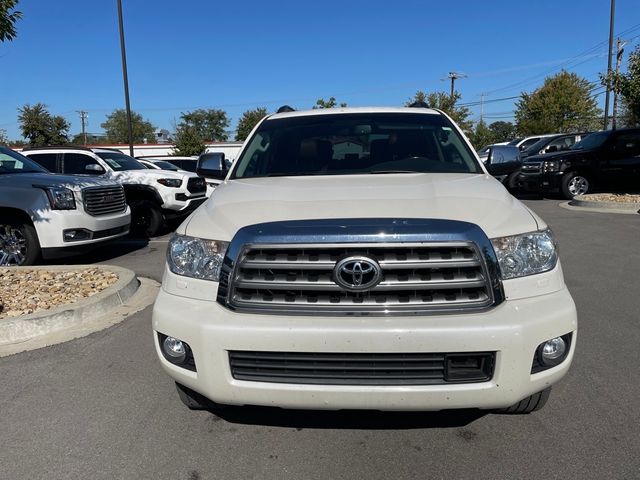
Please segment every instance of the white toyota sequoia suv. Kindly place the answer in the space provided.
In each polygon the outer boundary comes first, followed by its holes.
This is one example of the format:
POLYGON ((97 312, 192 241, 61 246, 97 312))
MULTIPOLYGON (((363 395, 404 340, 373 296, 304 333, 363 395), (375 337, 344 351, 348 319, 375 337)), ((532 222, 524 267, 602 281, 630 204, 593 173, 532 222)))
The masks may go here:
POLYGON ((129 232, 130 211, 126 203, 123 187, 114 181, 92 178, 81 178, 51 174, 34 162, 6 147, 0 147, 0 266, 31 265, 38 262, 40 258, 51 258, 78 253, 94 248, 103 242, 124 236, 129 232))
POLYGON ((66 147, 45 147, 24 149, 22 153, 50 171, 56 173, 107 178, 118 182, 124 186, 127 202, 131 208, 131 228, 134 234, 145 236, 155 236, 167 220, 186 218, 194 210, 206 200, 206 181, 192 172, 176 172, 160 170, 150 170, 135 159, 115 149, 102 148, 66 147))
POLYGON ((413 108, 345 108, 294 112, 288 107, 264 119, 252 132, 232 168, 227 173, 222 153, 200 162, 199 174, 224 180, 206 203, 181 225, 170 242, 162 288, 153 311, 154 342, 162 367, 176 382, 181 399, 188 407, 213 409, 224 404, 319 409, 435 410, 462 408, 496 409, 507 413, 528 413, 544 406, 552 385, 566 374, 575 351, 577 328, 576 307, 564 283, 556 241, 544 221, 508 193, 484 168, 459 128, 442 112, 419 105, 413 108))

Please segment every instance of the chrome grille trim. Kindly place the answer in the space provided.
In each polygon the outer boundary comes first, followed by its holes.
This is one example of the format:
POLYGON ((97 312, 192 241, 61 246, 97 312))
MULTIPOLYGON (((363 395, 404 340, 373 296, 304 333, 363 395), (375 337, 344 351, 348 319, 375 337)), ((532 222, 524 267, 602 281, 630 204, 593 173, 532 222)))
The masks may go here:
POLYGON ((95 216, 105 215, 122 212, 126 210, 126 199, 124 189, 120 184, 115 186, 99 187, 87 187, 82 190, 83 203, 85 211, 90 215, 95 216))
POLYGON ((240 230, 232 241, 225 260, 218 292, 218 301, 231 310, 270 314, 322 315, 374 315, 452 313, 482 311, 499 304, 503 299, 495 254, 489 240, 479 227, 468 223, 442 220, 340 219, 338 220, 281 222, 250 226, 240 230), (348 254, 368 255, 378 260, 384 274, 382 282, 369 291, 362 293, 347 292, 336 284, 332 276, 336 262, 348 254), (347 226, 352 226, 350 234, 344 234, 347 226), (394 232, 390 239, 385 231, 394 232))

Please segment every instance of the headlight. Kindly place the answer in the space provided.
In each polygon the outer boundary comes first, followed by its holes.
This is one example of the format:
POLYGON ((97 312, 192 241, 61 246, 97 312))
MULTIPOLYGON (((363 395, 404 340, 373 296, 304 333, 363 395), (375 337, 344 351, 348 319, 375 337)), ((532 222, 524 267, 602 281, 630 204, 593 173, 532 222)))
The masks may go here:
POLYGON ((554 268, 557 262, 558 257, 556 241, 550 229, 542 231, 497 238, 491 240, 497 256, 503 279, 511 279, 545 272, 554 268))
POLYGON ((221 268, 226 251, 230 243, 221 241, 203 239, 181 235, 174 235, 170 240, 167 252, 167 260, 170 271, 178 275, 194 278, 215 281, 219 281, 221 268))
POLYGON ((548 172, 558 172, 559 170, 559 161, 555 160, 545 160, 543 164, 543 172, 547 173, 548 172))
POLYGON ((61 187, 54 187, 34 185, 34 187, 43 189, 47 196, 52 209, 59 210, 71 210, 76 209, 75 199, 73 191, 67 188, 61 187))
POLYGON ((176 188, 181 186, 183 180, 179 179, 166 178, 162 178, 157 180, 157 182, 167 187, 176 188))

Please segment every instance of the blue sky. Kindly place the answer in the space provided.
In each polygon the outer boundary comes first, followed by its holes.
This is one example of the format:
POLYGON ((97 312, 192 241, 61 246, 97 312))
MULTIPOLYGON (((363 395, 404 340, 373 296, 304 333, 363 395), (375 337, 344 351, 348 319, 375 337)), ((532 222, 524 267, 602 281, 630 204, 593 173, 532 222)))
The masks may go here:
MULTIPOLYGON (((182 111, 208 107, 224 108, 235 123, 244 110, 262 105, 273 111, 286 102, 297 108, 309 108, 317 98, 333 96, 354 106, 403 104, 416 90, 448 90, 449 84, 441 80, 452 69, 469 75, 456 84, 464 103, 479 102, 481 92, 487 92, 486 100, 500 99, 535 89, 547 75, 565 67, 595 81, 599 72, 606 69, 609 0, 537 1, 480 1, 464 0, 446 2, 354 0, 308 2, 287 0, 218 2, 203 0, 166 1, 123 0, 132 108, 159 127, 171 129, 182 111)), ((13 139, 19 138, 17 108, 26 103, 46 102, 51 113, 64 115, 72 124, 71 133, 78 133, 80 124, 76 109, 89 111, 89 132, 98 132, 106 114, 124 105, 115 0, 20 0, 19 7, 25 15, 18 25, 18 39, 0 45, 0 127, 13 139)), ((637 0, 617 0, 616 32, 631 40, 631 48, 640 44, 640 7, 637 0)), ((514 100, 485 103, 484 112, 488 121, 510 118, 514 100)), ((479 106, 472 106, 475 119, 480 113, 479 106)))

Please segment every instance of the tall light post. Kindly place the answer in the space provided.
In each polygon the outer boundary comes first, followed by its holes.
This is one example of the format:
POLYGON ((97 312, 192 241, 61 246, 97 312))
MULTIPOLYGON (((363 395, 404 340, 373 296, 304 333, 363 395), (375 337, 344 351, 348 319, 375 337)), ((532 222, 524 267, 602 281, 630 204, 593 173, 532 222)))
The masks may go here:
POLYGON ((117 0, 117 5, 119 24, 119 28, 121 52, 123 75, 125 99, 127 121, 128 135, 129 151, 131 156, 134 156, 133 140, 131 111, 130 104, 128 83, 128 79, 124 33, 122 7, 121 0, 117 0))

